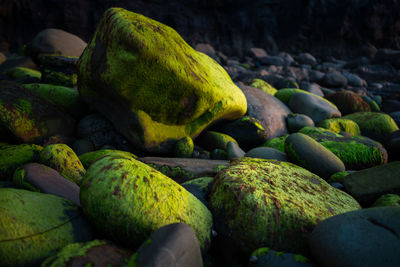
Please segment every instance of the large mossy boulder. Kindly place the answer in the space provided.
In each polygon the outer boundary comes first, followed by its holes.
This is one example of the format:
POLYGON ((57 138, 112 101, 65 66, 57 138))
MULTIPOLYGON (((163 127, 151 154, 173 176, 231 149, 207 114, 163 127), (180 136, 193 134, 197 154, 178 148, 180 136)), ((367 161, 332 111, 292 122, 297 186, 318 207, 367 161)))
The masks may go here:
POLYGON ((15 83, 4 81, 0 81, 0 125, 7 129, 14 137, 20 141, 28 143, 41 143, 47 137, 59 134, 67 136, 74 134, 75 122, 73 118, 57 107, 29 90, 15 83))
POLYGON ((194 196, 181 186, 168 177, 145 164, 131 157, 117 156, 107 156, 91 164, 81 186, 80 197, 81 204, 86 215, 95 226, 113 240, 129 246, 137 247, 154 231, 162 226, 177 222, 184 222, 192 227, 202 248, 206 248, 210 241, 212 218, 210 211, 194 196))
POLYGON ((35 266, 41 263, 44 259, 57 253, 57 251, 71 243, 78 242, 87 241, 92 239, 92 233, 89 226, 83 217, 80 209, 69 200, 49 194, 45 194, 23 190, 7 188, 0 188, 0 260, 1 266, 35 266))
POLYGON ((346 137, 323 128, 317 127, 310 127, 308 126, 301 129, 299 132, 308 135, 335 154, 339 158, 340 158, 348 170, 357 170, 371 167, 387 163, 388 159, 388 155, 386 149, 379 143, 367 137, 361 136, 356 136, 346 137))
POLYGON ((176 31, 169 27, 146 17, 120 8, 112 8, 107 10, 101 20, 93 37, 78 62, 78 88, 82 97, 93 107, 106 116, 129 141, 147 151, 160 152, 172 152, 174 143, 186 136, 195 137, 209 124, 220 119, 235 119, 245 115, 247 106, 245 97, 223 68, 205 54, 195 51, 184 41, 176 31))
POLYGON ((332 187, 318 176, 294 164, 272 160, 243 158, 232 162, 228 168, 219 172, 214 181, 210 197, 211 209, 214 217, 217 233, 239 248, 241 252, 248 255, 255 249, 264 245, 276 250, 282 250, 294 252, 308 252, 307 237, 319 222, 331 216, 360 208, 359 204, 349 195, 332 187))

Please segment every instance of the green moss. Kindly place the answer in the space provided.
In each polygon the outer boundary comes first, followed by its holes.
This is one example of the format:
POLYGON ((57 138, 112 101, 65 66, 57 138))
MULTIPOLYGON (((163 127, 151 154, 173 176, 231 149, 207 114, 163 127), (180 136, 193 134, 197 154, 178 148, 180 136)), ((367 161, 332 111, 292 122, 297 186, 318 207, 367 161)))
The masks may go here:
POLYGON ((327 181, 327 182, 332 183, 341 183, 343 182, 343 178, 348 175, 349 175, 349 172, 345 171, 340 171, 342 172, 338 172, 330 176, 330 177, 327 181))
POLYGON ((192 139, 189 137, 185 137, 177 142, 175 145, 174 152, 175 157, 182 158, 189 158, 192 156, 194 148, 194 144, 192 139))
POLYGON ((346 132, 353 136, 354 135, 361 135, 359 127, 357 123, 351 120, 339 118, 333 118, 331 119, 327 119, 319 123, 318 126, 329 130, 336 133, 346 132))
POLYGON ((210 211, 194 196, 181 186, 161 173, 145 164, 132 158, 107 156, 92 164, 87 173, 81 187, 80 196, 82 208, 92 224, 113 240, 132 247, 140 246, 152 232, 165 225, 177 222, 184 222, 191 226, 195 233, 202 248, 205 248, 210 241, 210 235, 212 223, 212 217, 210 211))
POLYGON ((285 151, 285 142, 286 138, 290 135, 286 134, 288 135, 279 136, 281 137, 276 137, 272 139, 266 141, 262 146, 274 148, 283 152, 285 151))
POLYGON ((6 71, 5 74, 10 77, 10 78, 18 81, 22 81, 28 79, 35 78, 39 80, 40 80, 42 75, 41 72, 36 70, 24 67, 15 67, 6 71))
POLYGON ((83 178, 86 172, 81 162, 78 157, 75 153, 71 148, 64 144, 53 144, 45 147, 40 153, 39 157, 41 163, 50 167, 56 170, 63 176, 67 179, 79 185, 80 185, 83 178))
POLYGON ((309 262, 309 259, 304 256, 300 254, 296 254, 294 255, 295 257, 295 261, 298 262, 305 263, 309 262))
POLYGON ((217 166, 214 170, 216 172, 217 173, 227 168, 229 166, 225 165, 221 165, 217 166))
POLYGON ((322 97, 304 90, 293 88, 287 88, 283 89, 280 89, 273 95, 277 98, 284 103, 287 104, 289 103, 290 99, 294 94, 298 93, 302 93, 315 96, 316 97, 323 100, 325 102, 334 108, 337 109, 337 106, 328 100, 322 97))
POLYGON ((5 180, 11 180, 16 169, 27 163, 38 161, 37 160, 40 152, 43 148, 41 146, 24 144, 20 145, 8 145, 4 144, 0 146, 0 179, 5 180))
POLYGON ((180 167, 173 167, 165 165, 159 165, 148 163, 147 165, 155 169, 174 180, 175 181, 182 182, 191 180, 195 178, 194 174, 187 171, 180 167))
POLYGON ((232 142, 238 145, 237 141, 229 135, 213 131, 206 131, 196 140, 197 144, 209 151, 213 151, 215 149, 220 149, 225 150, 227 146, 228 142, 232 142))
POLYGON ((85 153, 79 156, 79 159, 83 165, 85 169, 88 169, 93 162, 106 156, 116 156, 137 158, 137 156, 129 152, 125 151, 109 149, 101 149, 94 151, 85 153))
MULTIPOLYGON (((70 244, 62 249, 55 255, 46 259, 41 265, 43 267, 66 267, 71 259, 81 256, 85 256, 90 249, 94 247, 103 245, 107 244, 107 241, 94 240, 93 241, 82 243, 76 243, 70 244)), ((86 264, 90 264, 92 263, 88 263, 86 264)))
POLYGON ((193 185, 197 187, 201 190, 205 192, 208 191, 209 187, 212 182, 214 178, 212 177, 203 177, 199 178, 196 178, 189 181, 187 181, 181 184, 182 186, 185 185, 193 185))
POLYGON ((262 247, 257 249, 251 254, 251 257, 261 258, 263 256, 267 254, 270 250, 270 248, 266 247, 262 247))
POLYGON ((300 167, 290 163, 273 160, 243 158, 232 162, 230 166, 216 176, 210 197, 210 202, 217 232, 223 236, 227 237, 246 254, 261 246, 266 245, 272 249, 279 251, 283 250, 303 252, 307 250, 308 235, 319 222, 331 216, 360 208, 359 204, 347 194, 332 187, 319 177, 300 167))
POLYGON ((44 69, 43 72, 43 76, 45 77, 44 82, 49 83, 56 85, 67 87, 76 87, 77 83, 77 74, 66 74, 62 72, 57 72, 52 70, 44 69))
POLYGON ((261 79, 253 79, 253 80, 250 86, 260 89, 266 93, 271 94, 269 95, 274 95, 278 90, 276 89, 272 86, 263 80, 261 79))
POLYGON ((396 194, 387 194, 380 197, 373 203, 372 207, 376 207, 391 206, 400 206, 400 195, 396 194))
POLYGON ((172 28, 138 14, 119 8, 112 8, 107 10, 101 20, 93 37, 81 57, 78 64, 79 80, 79 89, 82 96, 95 106, 102 97, 112 96, 127 104, 129 108, 126 112, 135 123, 135 128, 125 130, 133 133, 130 141, 150 151, 160 151, 165 150, 164 143, 176 141, 186 136, 195 137, 207 126, 212 122, 219 119, 237 119, 245 114, 247 106, 245 97, 239 88, 234 84, 225 70, 212 59, 204 54, 197 52, 187 44, 172 28))
POLYGON ((379 112, 381 111, 379 106, 376 102, 376 101, 371 98, 367 96, 361 96, 364 101, 370 106, 372 112, 379 112))
POLYGON ((13 178, 13 182, 17 187, 31 191, 38 192, 40 192, 40 190, 36 188, 29 183, 25 182, 25 178, 26 172, 24 169, 25 168, 19 167, 14 173, 13 178))

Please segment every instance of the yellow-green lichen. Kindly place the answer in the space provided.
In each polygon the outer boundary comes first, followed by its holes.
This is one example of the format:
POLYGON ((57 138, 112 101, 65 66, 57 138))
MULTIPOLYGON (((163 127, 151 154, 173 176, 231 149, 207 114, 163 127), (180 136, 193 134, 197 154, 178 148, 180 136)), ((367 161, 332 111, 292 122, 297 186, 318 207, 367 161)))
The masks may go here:
POLYGON ((280 89, 273 95, 277 98, 284 103, 287 104, 289 103, 290 99, 294 94, 298 93, 302 93, 314 96, 315 97, 322 100, 331 106, 336 109, 338 109, 337 106, 328 100, 322 97, 307 91, 299 89, 293 88, 286 88, 284 89, 280 89))
POLYGON ((272 86, 263 80, 261 79, 253 79, 253 80, 250 86, 260 89, 266 93, 271 94, 269 95, 274 95, 278 90, 276 89, 272 86))
POLYGON ((116 156, 137 158, 137 156, 129 152, 125 151, 109 149, 101 149, 94 151, 85 153, 79 156, 79 159, 83 165, 85 169, 88 169, 92 163, 99 159, 103 158, 105 156, 116 156))
MULTIPOLYGON (((197 52, 187 44, 172 28, 138 14, 119 8, 112 8, 107 10, 101 20, 93 37, 78 62, 79 83, 78 87, 83 98, 101 110, 99 99, 110 96, 119 100, 114 103, 107 102, 117 109, 121 109, 121 101, 125 106, 125 112, 137 127, 131 128, 115 120, 118 128, 124 127, 123 131, 130 141, 148 150, 163 151, 167 148, 162 144, 172 141, 176 141, 186 136, 195 137, 207 126, 214 121, 220 119, 235 119, 244 115, 247 107, 246 100, 240 89, 234 84, 225 70, 212 59, 202 53, 197 52)), ((105 116, 111 115, 104 111, 105 116)))
POLYGON ((174 167, 173 167, 166 165, 158 165, 150 163, 147 163, 147 165, 157 170, 163 174, 177 182, 183 182, 191 180, 195 178, 195 176, 193 173, 189 172, 178 166, 174 167))
POLYGON ((175 145, 174 152, 174 156, 180 158, 190 158, 192 154, 194 149, 194 145, 193 140, 189 137, 185 137, 177 142, 175 145))
POLYGON ((338 172, 330 176, 330 177, 327 181, 327 182, 332 183, 341 183, 343 182, 343 178, 349 174, 349 172, 345 171, 340 171, 342 172, 338 172))
POLYGON ((259 258, 267 254, 270 250, 270 248, 266 247, 262 247, 260 248, 259 248, 252 252, 251 256, 249 257, 254 257, 259 258))
POLYGON ((177 222, 184 222, 191 226, 195 233, 202 248, 205 248, 210 241, 212 218, 210 211, 194 196, 181 186, 166 176, 145 164, 132 158, 113 156, 107 156, 91 164, 81 186, 80 197, 82 207, 89 220, 100 230, 113 240, 129 246, 136 247, 143 243, 152 232, 165 225, 177 222))
POLYGON ((266 141, 262 146, 274 148, 283 152, 285 151, 285 142, 286 138, 290 135, 286 134, 288 135, 279 136, 281 137, 276 137, 272 139, 266 141))
POLYGON ((360 130, 358 124, 351 120, 339 118, 333 118, 331 119, 327 119, 319 123, 318 126, 339 134, 339 133, 344 132, 348 133, 353 136, 354 135, 361 135, 360 130))
POLYGON ((387 194, 380 197, 373 203, 372 207, 376 207, 391 206, 400 206, 400 195, 396 194, 387 194))
POLYGON ((197 187, 201 190, 203 191, 207 191, 209 189, 210 185, 212 182, 214 178, 212 177, 199 177, 201 178, 196 178, 189 181, 187 181, 181 184, 182 186, 185 185, 193 185, 197 187))
POLYGON ((295 261, 298 262, 305 263, 309 262, 309 259, 306 257, 300 254, 296 254, 294 255, 295 257, 295 261))
POLYGON ((26 172, 24 168, 23 167, 19 167, 14 173, 13 178, 13 182, 17 187, 31 191, 38 192, 40 192, 40 190, 36 188, 29 183, 26 182, 25 179, 26 172))
POLYGON ((360 208, 359 204, 349 195, 332 187, 319 177, 300 167, 290 163, 273 160, 244 158, 232 162, 228 168, 217 175, 214 181, 210 198, 211 207, 215 222, 216 229, 218 233, 229 238, 246 254, 261 246, 267 246, 277 251, 285 250, 297 252, 307 252, 307 236, 319 222, 331 216, 360 208))
POLYGON ((72 149, 65 144, 53 144, 45 147, 40 153, 39 157, 41 163, 50 167, 56 170, 63 176, 67 179, 79 185, 80 185, 83 178, 86 172, 81 162, 78 157, 72 149))
POLYGON ((24 67, 15 67, 6 71, 5 74, 11 78, 18 81, 22 81, 26 79, 33 78, 40 80, 42 75, 41 72, 36 70, 24 67))

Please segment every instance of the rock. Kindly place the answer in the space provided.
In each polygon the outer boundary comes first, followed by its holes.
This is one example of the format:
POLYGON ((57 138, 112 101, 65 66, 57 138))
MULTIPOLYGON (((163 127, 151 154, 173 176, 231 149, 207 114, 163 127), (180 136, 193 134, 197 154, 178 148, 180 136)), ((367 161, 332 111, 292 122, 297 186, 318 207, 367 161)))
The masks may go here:
POLYGON ((314 122, 316 124, 326 119, 332 118, 341 117, 340 111, 332 104, 328 101, 318 96, 307 93, 295 93, 290 99, 288 105, 291 110, 296 113, 304 114, 310 117, 314 122))
POLYGON ((41 146, 31 144, 11 145, 3 143, 0 146, 0 180, 12 180, 13 174, 16 169, 27 163, 33 162, 38 160, 40 151, 43 149, 41 146))
POLYGON ((359 204, 347 194, 333 188, 319 177, 293 164, 271 160, 244 158, 232 162, 228 168, 219 172, 215 178, 210 197, 211 208, 215 222, 216 230, 219 236, 223 236, 226 240, 225 244, 231 244, 239 251, 231 251, 231 256, 240 253, 247 258, 253 250, 263 245, 279 251, 283 250, 304 253, 308 253, 307 236, 313 229, 317 223, 331 216, 352 210, 359 209, 359 204))
POLYGON ((11 80, 18 83, 25 83, 40 82, 42 75, 40 71, 28 68, 22 67, 15 67, 6 71, 4 74, 8 76, 10 80, 11 80))
POLYGON ((53 255, 62 248, 71 243, 87 241, 93 238, 90 227, 84 219, 79 208, 67 199, 48 194, 45 194, 23 190, 7 188, 0 188, 0 204, 2 211, 2 215, 0 219, 0 257, 3 266, 35 266, 39 264, 48 257, 53 255))
POLYGON ((87 109, 83 102, 80 99, 78 91, 74 89, 62 86, 53 85, 51 84, 34 83, 32 84, 24 84, 24 87, 45 99, 60 108, 63 109, 77 119, 81 118, 87 113, 87 109))
POLYGON ((136 246, 142 243, 151 232, 165 225, 177 222, 184 222, 191 226, 195 232, 202 249, 206 249, 210 241, 212 218, 210 211, 195 197, 174 181, 151 167, 130 157, 114 157, 106 156, 91 165, 82 183, 80 194, 80 200, 84 213, 95 227, 116 242, 129 246, 136 246))
POLYGON ((230 160, 236 158, 240 158, 244 157, 245 153, 236 143, 232 142, 228 142, 226 150, 227 152, 227 159, 230 160))
POLYGON ((325 75, 325 73, 320 71, 314 70, 310 70, 312 71, 309 71, 310 82, 320 84, 318 83, 322 83, 322 81, 325 75))
POLYGON ((85 153, 81 155, 79 155, 79 159, 86 170, 87 169, 88 169, 92 163, 106 156, 119 157, 131 157, 137 160, 137 156, 129 152, 112 149, 101 149, 94 151, 85 153))
POLYGON ((207 126, 218 119, 235 119, 243 116, 246 111, 246 99, 221 66, 207 56, 194 50, 171 28, 141 15, 119 8, 111 8, 106 11, 91 41, 81 57, 78 66, 79 84, 78 88, 83 99, 109 119, 119 131, 134 145, 150 152, 171 152, 176 141, 186 136, 195 137, 207 126), (115 24, 111 31, 110 20, 115 24), (162 92, 158 88, 165 88, 162 92))
POLYGON ((368 96, 361 96, 364 101, 370 106, 371 111, 376 112, 380 112, 381 110, 379 106, 376 101, 372 98, 368 96))
POLYGON ((36 70, 39 68, 38 67, 33 61, 30 57, 20 56, 16 56, 14 57, 8 57, 6 61, 3 62, 0 66, 0 73, 3 73, 7 71, 16 67, 28 68, 29 69, 36 70))
POLYGON ((336 105, 344 117, 344 115, 346 115, 357 112, 362 112, 371 111, 371 109, 368 104, 362 98, 362 97, 353 92, 349 91, 341 91, 339 92, 335 92, 337 93, 327 95, 326 98, 327 99, 336 105))
POLYGON ((346 169, 357 170, 376 166, 387 163, 388 159, 387 151, 381 144, 366 137, 361 136, 345 137, 325 129, 316 127, 304 127, 298 132, 308 135, 335 154, 346 165, 346 169))
POLYGON ((268 56, 268 55, 264 49, 260 48, 250 48, 248 54, 253 58, 257 60, 261 60, 261 58, 268 56))
POLYGON ((228 135, 213 131, 205 131, 195 140, 198 145, 205 149, 209 151, 213 151, 215 149, 221 149, 225 150, 228 142, 233 142, 237 144, 237 141, 230 136, 228 135))
POLYGON ((280 267, 284 266, 289 267, 311 267, 316 266, 310 262, 307 258, 300 254, 295 254, 291 253, 279 252, 265 247, 255 250, 250 257, 249 264, 250 267, 266 267, 264 266, 273 267, 280 267))
POLYGON ((348 82, 346 77, 341 74, 340 72, 336 71, 329 71, 322 79, 322 81, 323 85, 329 88, 345 87, 346 86, 348 82))
POLYGON ((225 160, 192 159, 184 158, 185 159, 174 158, 148 157, 144 157, 139 159, 141 161, 155 168, 167 176, 173 179, 179 183, 196 178, 209 176, 213 177, 219 172, 221 168, 225 168, 229 163, 229 161, 225 160))
POLYGON ((290 133, 294 133, 299 131, 302 128, 306 126, 314 126, 314 122, 313 121, 309 116, 302 114, 294 114, 292 113, 286 118, 287 126, 289 130, 290 133))
POLYGON ((308 92, 312 93, 321 97, 324 97, 324 95, 322 91, 320 86, 316 83, 311 83, 305 82, 305 83, 303 82, 301 86, 301 89, 308 92))
POLYGON ((195 46, 195 50, 199 52, 203 53, 214 59, 217 59, 216 51, 215 50, 210 44, 206 43, 200 43, 195 46))
POLYGON ((304 64, 313 66, 317 64, 317 61, 315 57, 308 53, 300 53, 297 59, 300 64, 304 64))
POLYGON ((211 153, 210 158, 214 160, 226 160, 228 159, 226 150, 217 148, 211 151, 211 153))
POLYGON ((258 119, 261 123, 262 126, 268 134, 267 139, 271 139, 277 136, 280 136, 287 133, 287 129, 285 120, 287 116, 291 113, 290 109, 284 104, 274 97, 258 89, 252 87, 244 86, 240 89, 242 89, 246 97, 247 101, 247 115, 254 118, 258 119))
POLYGON ((399 266, 400 262, 400 244, 398 236, 400 235, 400 207, 385 207, 377 208, 365 209, 346 213, 329 218, 318 225, 312 233, 310 241, 310 246, 315 260, 322 266, 399 266))
POLYGON ((399 129, 399 128, 393 119, 388 115, 384 113, 370 112, 359 112, 344 116, 343 118, 351 120, 355 122, 359 125, 362 135, 369 137, 381 143, 386 144, 389 140, 391 134, 399 129))
POLYGON ((327 182, 331 184, 335 183, 339 183, 342 184, 343 182, 343 178, 353 172, 356 172, 354 171, 340 171, 342 172, 333 173, 335 174, 331 175, 327 181, 327 182))
POLYGON ((27 89, 17 84, 4 81, 0 82, 0 124, 6 128, 20 141, 28 143, 40 143, 46 138, 56 134, 71 135, 74 131, 75 123, 73 118, 63 112, 55 106, 27 89))
POLYGON ((245 116, 241 118, 232 122, 226 123, 217 127, 219 131, 228 135, 235 139, 241 148, 242 147, 245 151, 250 149, 258 146, 265 142, 268 136, 268 132, 264 128, 261 121, 257 119, 252 117, 245 116))
POLYGON ((400 102, 399 100, 391 99, 385 99, 383 103, 383 111, 387 113, 397 112, 400 111, 400 102))
POLYGON ((5 53, 0 53, 0 65, 7 60, 7 57, 3 54, 5 53))
POLYGON ((143 267, 152 266, 156 267, 169 266, 179 266, 202 267, 203 263, 202 257, 198 241, 195 234, 189 225, 182 223, 176 223, 164 226, 152 233, 148 240, 142 244, 138 250, 134 255, 129 262, 132 266, 143 267))
POLYGON ((62 30, 58 29, 48 28, 38 33, 34 38, 27 46, 27 50, 28 54, 34 58, 36 58, 43 54, 56 54, 69 56, 80 57, 87 44, 82 39, 77 36, 62 30))
POLYGON ((64 144, 55 144, 53 145, 49 145, 43 148, 43 149, 39 154, 39 161, 43 164, 48 166, 54 169, 60 173, 64 177, 74 183, 80 185, 82 180, 85 175, 86 171, 75 152, 71 148, 64 144))
POLYGON ((283 58, 279 56, 268 56, 268 55, 261 58, 260 59, 261 64, 266 65, 283 66, 287 65, 287 64, 283 58))
POLYGON ((386 146, 388 151, 390 160, 400 160, 400 130, 393 132, 390 137, 390 141, 389 141, 387 146, 386 146))
POLYGON ((189 137, 184 137, 175 144, 174 152, 174 156, 180 158, 190 158, 193 153, 194 148, 194 144, 192 139, 189 137))
POLYGON ((80 206, 79 195, 79 186, 60 175, 57 171, 44 165, 36 163, 28 163, 18 169, 14 172, 13 179, 14 184, 21 188, 32 191, 55 195, 61 197, 65 198, 77 205, 80 206))
POLYGON ((91 152, 94 150, 94 146, 92 142, 84 139, 79 139, 75 141, 74 142, 71 146, 71 147, 77 156, 79 156, 86 153, 91 152))
POLYGON ((128 258, 131 253, 112 244, 106 241, 97 239, 92 241, 80 243, 76 243, 70 244, 62 249, 55 255, 48 258, 40 265, 43 267, 47 267, 56 266, 61 267, 74 266, 78 266, 83 264, 95 266, 121 266, 126 262, 128 258))
POLYGON ((346 72, 342 73, 347 80, 348 81, 348 85, 356 87, 363 87, 367 86, 367 82, 359 77, 358 75, 346 72))
POLYGON ((285 151, 291 161, 296 164, 312 172, 325 179, 327 179, 333 174, 345 170, 345 166, 343 163, 336 155, 319 143, 312 138, 304 134, 300 133, 294 133, 289 136, 285 141, 285 151))
POLYGON ((285 141, 289 134, 287 134, 285 135, 271 139, 264 143, 263 146, 275 148, 276 149, 283 152, 285 151, 284 146, 285 148, 285 141))
POLYGON ((400 68, 400 51, 396 50, 389 49, 383 48, 384 49, 379 49, 376 54, 374 60, 375 63, 383 64, 388 63, 392 65, 397 68, 400 68))
POLYGON ((272 159, 280 161, 288 161, 287 157, 285 153, 279 150, 273 148, 267 147, 256 147, 258 148, 254 148, 247 152, 244 156, 247 157, 253 158, 268 159, 272 159))
POLYGON ((77 83, 77 76, 76 71, 77 67, 78 57, 74 57, 59 55, 53 55, 44 55, 39 58, 41 67, 42 75, 42 83, 57 85, 68 87, 76 87, 77 83))
POLYGON ((390 117, 391 116, 398 126, 400 125, 400 111, 395 112, 389 113, 390 117))
POLYGON ((271 94, 269 95, 274 95, 277 91, 276 89, 266 82, 264 80, 260 79, 253 79, 253 80, 250 86, 253 87, 260 89, 266 93, 271 94))
POLYGON ((385 194, 387 195, 383 195, 376 200, 372 205, 372 207, 377 207, 394 206, 399 206, 400 208, 400 195, 396 194, 385 194))
POLYGON ((214 178, 212 177, 203 177, 199 178, 196 178, 185 182, 180 185, 185 188, 187 191, 191 193, 202 202, 205 206, 209 207, 208 198, 209 194, 211 190, 211 186, 214 178))
POLYGON ((361 135, 360 130, 358 124, 351 120, 339 118, 335 118, 331 119, 327 119, 322 121, 318 124, 318 127, 324 128, 335 133, 340 134, 340 133, 345 132, 352 136, 356 135, 357 136, 361 135))
POLYGON ((400 162, 396 161, 384 165, 366 169, 347 175, 349 176, 344 177, 343 184, 347 192, 351 195, 356 198, 359 203, 364 206, 370 206, 376 199, 385 194, 391 193, 398 194, 400 193, 400 162))

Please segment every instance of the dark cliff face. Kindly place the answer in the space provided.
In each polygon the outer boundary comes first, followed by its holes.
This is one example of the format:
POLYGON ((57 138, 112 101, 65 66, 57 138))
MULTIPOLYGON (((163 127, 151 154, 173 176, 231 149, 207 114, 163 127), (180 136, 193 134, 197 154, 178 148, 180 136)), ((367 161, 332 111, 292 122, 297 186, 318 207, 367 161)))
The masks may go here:
POLYGON ((59 28, 75 34, 88 41, 104 11, 111 6, 121 7, 143 14, 173 27, 191 44, 206 42, 210 43, 217 49, 229 54, 243 56, 249 47, 262 47, 273 53, 275 42, 281 51, 296 52, 300 50, 313 52, 318 55, 357 56, 368 50, 368 43, 380 47, 400 49, 400 1, 394 0, 240 0, 174 0, 170 1, 156 0, 62 0, 2 0, 0 6, 0 49, 5 51, 8 44, 11 51, 15 51, 18 47, 32 39, 36 33, 45 28, 59 28))

